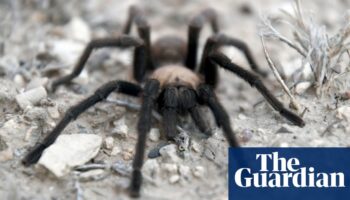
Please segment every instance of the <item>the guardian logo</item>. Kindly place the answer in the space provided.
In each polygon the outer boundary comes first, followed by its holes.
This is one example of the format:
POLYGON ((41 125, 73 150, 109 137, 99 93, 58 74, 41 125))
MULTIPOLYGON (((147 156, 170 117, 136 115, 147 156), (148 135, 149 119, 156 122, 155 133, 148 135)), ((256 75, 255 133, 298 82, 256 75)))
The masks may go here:
POLYGON ((349 200, 350 194, 350 148, 229 148, 229 171, 228 175, 229 179, 229 200, 349 200))
POLYGON ((260 163, 260 167, 259 171, 255 172, 248 168, 241 168, 236 171, 234 177, 235 183, 240 187, 248 188, 249 187, 265 188, 266 187, 274 188, 291 187, 315 187, 319 188, 340 187, 345 187, 345 177, 344 173, 340 172, 324 173, 326 172, 317 172, 313 166, 302 166, 302 164, 298 158, 291 158, 287 159, 279 156, 278 152, 274 152, 270 154, 256 154, 256 161, 260 163))

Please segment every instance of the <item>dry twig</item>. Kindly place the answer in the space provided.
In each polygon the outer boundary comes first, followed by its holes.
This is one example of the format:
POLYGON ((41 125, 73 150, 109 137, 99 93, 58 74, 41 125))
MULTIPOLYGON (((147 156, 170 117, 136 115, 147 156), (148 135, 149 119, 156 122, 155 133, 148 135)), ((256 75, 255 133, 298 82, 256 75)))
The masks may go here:
POLYGON ((263 36, 259 36, 261 37, 261 40, 264 51, 265 56, 268 62, 269 66, 271 69, 274 75, 278 81, 281 85, 283 89, 290 98, 290 103, 292 108, 296 110, 300 110, 300 106, 299 104, 291 93, 289 89, 284 82, 281 77, 275 66, 270 57, 267 51, 264 41, 263 36))

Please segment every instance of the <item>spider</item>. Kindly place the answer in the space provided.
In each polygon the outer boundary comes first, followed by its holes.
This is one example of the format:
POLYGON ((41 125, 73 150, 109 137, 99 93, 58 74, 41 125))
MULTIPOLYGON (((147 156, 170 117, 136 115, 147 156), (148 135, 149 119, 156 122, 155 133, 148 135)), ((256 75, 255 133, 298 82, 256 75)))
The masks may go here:
POLYGON ((35 146, 23 159, 23 164, 27 166, 37 162, 45 149, 53 143, 65 127, 82 113, 95 104, 104 100, 113 92, 117 92, 136 97, 143 98, 137 125, 138 136, 129 190, 132 197, 139 197, 142 183, 142 175, 141 170, 144 160, 147 135, 151 128, 152 119, 151 115, 154 108, 161 113, 165 135, 168 140, 173 140, 176 135, 177 115, 190 115, 198 128, 202 133, 210 136, 211 130, 205 122, 200 106, 208 106, 213 113, 217 126, 221 127, 230 147, 238 147, 239 145, 230 124, 229 116, 216 97, 214 90, 218 80, 218 66, 223 68, 235 74, 257 89, 265 98, 270 105, 284 117, 295 125, 303 127, 305 123, 302 118, 290 111, 268 91, 257 74, 266 75, 255 62, 249 49, 245 43, 219 32, 217 13, 211 8, 206 9, 193 17, 189 24, 187 44, 183 39, 176 36, 170 36, 162 37, 151 45, 151 29, 142 10, 135 6, 131 6, 123 34, 115 38, 94 39, 88 44, 71 74, 55 80, 52 84, 53 91, 60 85, 67 84, 80 74, 87 60, 94 49, 105 47, 134 48, 133 77, 138 84, 130 82, 117 80, 111 81, 101 86, 90 96, 69 109, 54 129, 47 135, 43 141, 35 146), (256 74, 240 67, 217 49, 223 46, 234 46, 243 52, 251 68, 256 74), (195 70, 197 65, 197 55, 200 32, 206 23, 210 23, 213 34, 206 41, 198 71, 195 70), (139 37, 129 36, 133 24, 136 24, 139 37))

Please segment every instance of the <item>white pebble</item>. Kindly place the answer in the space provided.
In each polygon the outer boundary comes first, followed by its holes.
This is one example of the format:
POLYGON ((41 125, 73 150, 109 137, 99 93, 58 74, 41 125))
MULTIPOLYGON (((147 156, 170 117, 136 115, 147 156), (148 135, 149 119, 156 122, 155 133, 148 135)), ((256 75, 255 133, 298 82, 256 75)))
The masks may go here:
POLYGON ((193 170, 194 171, 192 171, 194 176, 198 178, 202 178, 204 175, 205 170, 204 167, 200 166, 196 166, 193 170))
POLYGON ((66 30, 66 34, 72 39, 82 42, 89 42, 91 39, 91 31, 89 27, 86 22, 82 19, 78 17, 74 17, 67 25, 65 28, 66 30))
POLYGON ((196 153, 200 152, 200 146, 197 142, 193 141, 192 140, 191 145, 192 149, 196 152, 198 152, 196 153))
POLYGON ((239 119, 242 120, 246 120, 247 118, 244 114, 240 113, 238 116, 239 119))
POLYGON ((179 161, 180 159, 177 154, 177 146, 174 144, 169 144, 169 145, 162 147, 159 151, 160 155, 161 155, 165 162, 175 163, 179 161))
POLYGON ((150 140, 154 142, 160 141, 159 140, 160 136, 160 132, 158 128, 152 128, 150 131, 149 136, 150 140))
POLYGON ((57 139, 54 144, 47 148, 44 152, 38 163, 38 164, 43 166, 49 170, 57 177, 61 177, 69 173, 69 172, 73 167, 84 164, 96 156, 101 146, 102 142, 102 137, 94 134, 72 134, 70 135, 60 135, 57 139))
POLYGON ((126 124, 125 123, 125 119, 123 116, 122 118, 115 122, 114 123, 115 127, 112 131, 113 134, 115 134, 119 135, 124 138, 126 138, 128 133, 128 128, 126 124))
POLYGON ((121 149, 119 147, 115 146, 112 148, 112 150, 110 154, 111 156, 115 156, 121 152, 121 149))
POLYGON ((179 172, 182 177, 186 178, 186 179, 190 177, 190 173, 191 173, 190 167, 189 167, 185 165, 180 165, 179 168, 179 172))
POLYGON ((313 84, 310 82, 306 81, 304 82, 298 83, 295 88, 295 92, 300 95, 301 94, 302 94, 313 84))
POLYGON ((48 107, 47 110, 51 118, 56 119, 58 119, 60 116, 60 112, 59 114, 58 107, 56 106, 51 106, 53 107, 48 107))
POLYGON ((144 164, 143 169, 142 167, 142 172, 146 175, 153 178, 154 177, 156 177, 159 172, 160 168, 158 161, 155 159, 148 159, 144 164))
POLYGON ((47 97, 47 93, 45 88, 41 86, 27 91, 23 93, 16 95, 16 100, 18 104, 22 109, 26 109, 28 106, 30 107, 40 102, 42 99, 47 97))
POLYGON ((179 181, 180 180, 180 176, 178 175, 174 175, 169 178, 169 183, 173 184, 179 181))
POLYGON ((114 145, 114 141, 113 137, 107 137, 105 140, 105 148, 108 149, 112 149, 114 145))
POLYGON ((26 82, 22 75, 18 74, 17 73, 14 77, 14 81, 17 86, 21 88, 24 88, 26 83, 26 82))
POLYGON ((162 163, 162 169, 167 172, 167 173, 171 175, 179 173, 178 172, 178 166, 175 164, 164 163, 163 165, 162 163))

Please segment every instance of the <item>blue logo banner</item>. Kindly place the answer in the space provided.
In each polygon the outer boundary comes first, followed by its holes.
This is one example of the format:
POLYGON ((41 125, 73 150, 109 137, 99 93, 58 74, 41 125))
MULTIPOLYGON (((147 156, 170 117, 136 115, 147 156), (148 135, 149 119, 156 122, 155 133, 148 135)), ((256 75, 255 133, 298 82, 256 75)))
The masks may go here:
POLYGON ((229 148, 229 199, 232 200, 346 200, 350 199, 350 148, 229 148))

